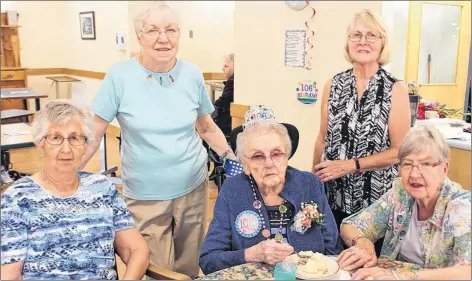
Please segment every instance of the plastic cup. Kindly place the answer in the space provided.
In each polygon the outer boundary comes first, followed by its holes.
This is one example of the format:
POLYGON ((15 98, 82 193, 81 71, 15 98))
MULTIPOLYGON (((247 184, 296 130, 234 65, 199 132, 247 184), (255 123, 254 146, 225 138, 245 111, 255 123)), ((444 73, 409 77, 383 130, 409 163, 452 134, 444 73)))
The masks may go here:
POLYGON ((293 263, 285 262, 281 262, 277 263, 274 269, 274 279, 277 280, 296 280, 296 278, 297 264, 293 263))

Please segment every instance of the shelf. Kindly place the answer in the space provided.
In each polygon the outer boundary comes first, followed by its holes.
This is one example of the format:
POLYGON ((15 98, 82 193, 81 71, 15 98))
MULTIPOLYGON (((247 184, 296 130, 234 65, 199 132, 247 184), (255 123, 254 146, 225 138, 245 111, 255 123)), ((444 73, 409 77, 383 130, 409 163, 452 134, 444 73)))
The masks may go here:
POLYGON ((22 26, 16 25, 1 25, 1 28, 18 28, 22 26))

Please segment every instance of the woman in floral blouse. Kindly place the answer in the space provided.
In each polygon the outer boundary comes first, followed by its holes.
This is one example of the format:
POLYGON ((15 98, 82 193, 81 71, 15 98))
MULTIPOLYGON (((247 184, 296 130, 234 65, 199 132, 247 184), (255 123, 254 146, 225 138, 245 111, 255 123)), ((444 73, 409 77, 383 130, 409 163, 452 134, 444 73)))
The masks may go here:
POLYGON ((343 221, 340 233, 344 241, 350 248, 342 252, 338 258, 341 267, 348 270, 364 267, 353 275, 353 279, 362 279, 370 277, 374 279, 437 279, 471 279, 471 193, 452 181, 447 177, 449 162, 449 148, 443 136, 433 127, 419 127, 412 130, 406 137, 399 150, 400 170, 400 178, 395 181, 391 190, 372 205, 364 210, 347 218, 343 221), (380 257, 417 264, 425 270, 403 273, 374 267, 377 263, 373 242, 383 237, 385 238, 380 257))

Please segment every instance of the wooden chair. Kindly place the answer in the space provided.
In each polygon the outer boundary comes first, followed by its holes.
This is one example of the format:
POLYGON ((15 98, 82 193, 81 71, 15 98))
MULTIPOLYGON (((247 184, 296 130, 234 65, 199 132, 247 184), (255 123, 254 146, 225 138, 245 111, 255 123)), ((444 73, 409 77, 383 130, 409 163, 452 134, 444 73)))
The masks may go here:
MULTIPOLYGON (((159 266, 157 266, 150 264, 147 270, 146 271, 145 275, 155 280, 192 280, 190 277, 184 274, 178 273, 159 266)), ((120 276, 120 273, 118 269, 117 263, 115 263, 115 267, 114 267, 116 271, 118 276, 120 276)), ((116 254, 116 260, 120 259, 119 258, 116 254)))
POLYGON ((147 270, 146 273, 147 276, 156 280, 190 280, 192 279, 188 276, 184 274, 178 273, 158 266, 150 265, 147 270))

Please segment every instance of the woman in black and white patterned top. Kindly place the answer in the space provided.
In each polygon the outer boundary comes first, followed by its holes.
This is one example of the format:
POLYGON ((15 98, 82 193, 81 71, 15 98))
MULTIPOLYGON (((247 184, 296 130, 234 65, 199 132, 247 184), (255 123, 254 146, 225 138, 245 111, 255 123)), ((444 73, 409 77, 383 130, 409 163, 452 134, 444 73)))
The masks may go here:
POLYGON ((317 174, 325 184, 329 202, 335 216, 338 226, 344 218, 365 208, 384 194, 391 186, 392 181, 397 177, 398 149, 403 139, 409 130, 411 122, 409 101, 407 88, 404 82, 398 80, 381 67, 389 61, 389 52, 388 39, 384 25, 378 17, 366 9, 356 14, 347 31, 347 40, 345 48, 345 57, 354 67, 336 75, 325 84, 322 100, 321 125, 315 148, 313 164, 313 172, 317 174))

